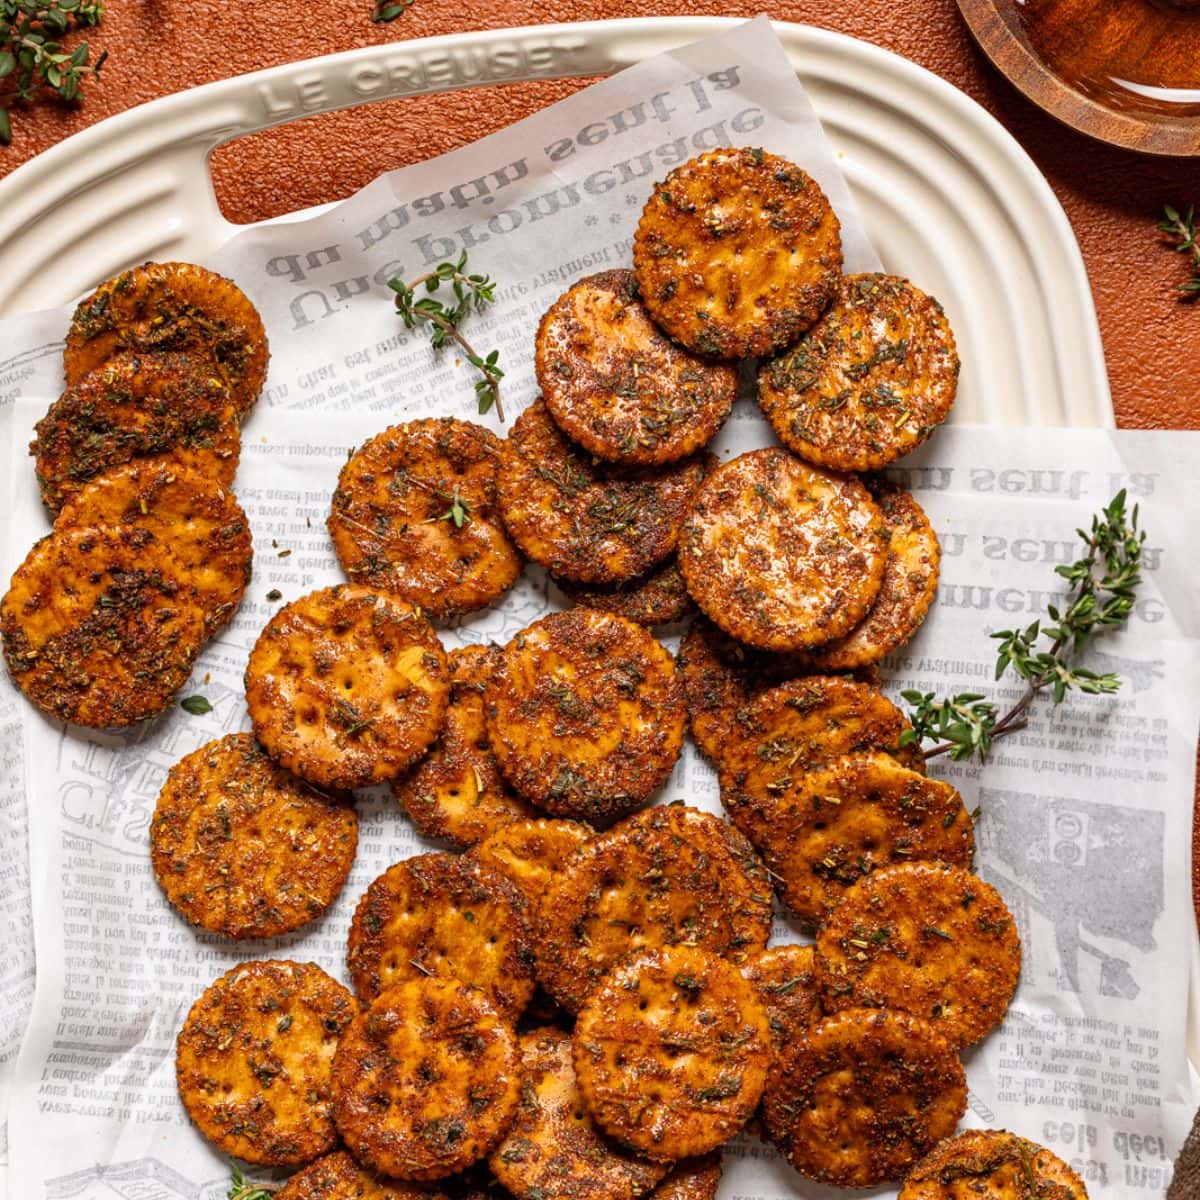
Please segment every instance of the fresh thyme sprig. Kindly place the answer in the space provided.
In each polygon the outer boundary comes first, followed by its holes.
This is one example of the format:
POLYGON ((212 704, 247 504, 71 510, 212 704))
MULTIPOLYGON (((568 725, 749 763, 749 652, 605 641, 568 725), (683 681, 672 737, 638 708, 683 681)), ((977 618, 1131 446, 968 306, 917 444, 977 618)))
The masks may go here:
POLYGON ((1049 688, 1056 706, 1073 690, 1088 694, 1109 694, 1118 691, 1122 682, 1115 673, 1101 673, 1073 664, 1099 633, 1122 625, 1133 607, 1141 577, 1141 562, 1145 533, 1138 530, 1138 507, 1126 513, 1126 492, 1122 489, 1092 521, 1091 531, 1077 530, 1087 552, 1073 564, 1056 566, 1056 572, 1070 585, 1064 608, 1048 605, 1048 621, 1037 620, 1024 629, 999 631, 990 635, 1000 642, 995 672, 997 681, 1010 669, 1027 684, 1024 693, 1009 711, 998 717, 996 706, 979 693, 962 693, 946 700, 910 689, 901 694, 911 708, 909 716, 912 727, 900 736, 901 746, 939 738, 943 741, 925 753, 927 759, 947 752, 954 760, 986 759, 995 741, 1025 727, 1029 708, 1040 693, 1049 688), (1037 649, 1042 638, 1050 640, 1048 649, 1037 649))
POLYGON ((89 44, 83 41, 70 52, 64 51, 59 38, 79 26, 97 26, 103 15, 103 4, 97 0, 0 0, 0 81, 6 81, 0 94, 0 144, 11 145, 12 133, 9 109, 14 100, 31 101, 40 87, 48 87, 67 103, 78 99, 85 76, 98 76, 108 52, 102 52, 94 64, 89 63, 89 44))
POLYGON ((456 262, 442 262, 432 271, 407 283, 398 279, 389 280, 388 286, 396 293, 395 304, 406 326, 411 329, 421 320, 431 324, 431 345, 440 350, 450 338, 460 346, 468 362, 478 370, 482 377, 475 385, 480 415, 488 412, 494 403, 501 422, 504 418, 500 397, 500 381, 505 373, 498 367, 498 351, 493 350, 485 357, 478 354, 461 333, 459 326, 471 311, 480 309, 495 299, 495 283, 486 275, 467 273, 467 252, 463 251, 456 262), (448 305, 432 297, 444 282, 450 284, 456 303, 448 305), (427 294, 418 298, 422 287, 427 294))
POLYGON ((1184 214, 1169 205, 1164 205, 1163 216, 1157 228, 1176 242, 1174 248, 1177 252, 1190 255, 1192 274, 1190 279, 1178 285, 1176 290, 1186 299, 1193 300, 1200 296, 1200 243, 1197 239, 1197 229, 1194 206, 1189 206, 1184 214))
POLYGON ((227 1194, 228 1200, 272 1200, 276 1187, 246 1179, 240 1168, 235 1165, 232 1169, 231 1180, 227 1194))
POLYGON ((436 495, 449 501, 450 506, 444 513, 428 519, 427 524, 442 521, 452 521, 456 529, 461 529, 470 522, 472 514, 469 502, 455 489, 452 496, 440 490, 435 491, 436 495))

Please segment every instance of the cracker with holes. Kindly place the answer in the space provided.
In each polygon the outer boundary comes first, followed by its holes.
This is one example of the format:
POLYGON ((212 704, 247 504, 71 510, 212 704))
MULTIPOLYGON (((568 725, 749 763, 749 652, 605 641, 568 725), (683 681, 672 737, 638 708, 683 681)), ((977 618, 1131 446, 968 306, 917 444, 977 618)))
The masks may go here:
POLYGON ((402 1179, 435 1180, 455 1174, 483 1158, 501 1138, 514 1117, 521 1086, 520 1061, 514 1032, 480 989, 451 978, 418 977, 387 988, 346 1030, 334 1061, 332 1079, 333 1113, 339 1134, 356 1159, 382 1174, 402 1179))
POLYGON ((537 380, 552 418, 569 438, 596 456, 610 461, 649 464, 675 461, 701 450, 717 433, 728 417, 737 391, 737 371, 732 365, 707 361, 676 345, 661 332, 640 302, 633 271, 617 268, 580 279, 550 307, 541 320, 534 345, 537 380))
POLYGON ((912 1164, 954 1130, 966 1107, 966 1078, 958 1056, 931 1024, 905 1012, 852 1008, 826 1018, 804 1031, 784 1052, 770 1078, 763 1101, 762 1116, 767 1135, 795 1169, 809 1178, 838 1187, 866 1187, 901 1178, 912 1164))
POLYGON ((740 963, 767 945, 772 917, 771 889, 762 867, 746 840, 719 818, 673 804, 640 813, 582 846, 566 861, 546 892, 540 909, 536 950, 539 981, 563 1008, 576 1013, 614 963, 632 950, 684 943, 740 963))
POLYGON ((206 604, 173 554, 147 530, 135 528, 59 530, 35 543, 16 571, 0 606, 0 631, 5 659, 13 682, 35 706, 52 719, 100 729, 126 726, 163 712, 187 678, 208 636, 206 604))
POLYGON ((717 758, 722 802, 734 823, 757 845, 765 846, 770 835, 769 820, 775 798, 799 783, 803 774, 824 768, 834 759, 852 753, 881 750, 912 770, 924 772, 923 757, 917 745, 899 746, 900 735, 911 727, 898 708, 871 686, 840 676, 801 677, 762 692, 737 712, 737 720, 719 749, 717 758))
POLYGON ((548 813, 587 821, 606 822, 642 804, 666 781, 682 748, 686 717, 672 655, 642 627, 611 614, 585 608, 550 614, 521 632, 505 648, 498 668, 487 685, 488 733, 502 773, 521 795, 548 813))
POLYGON ((447 618, 484 608, 496 601, 514 584, 522 569, 521 558, 505 531, 497 509, 496 484, 501 442, 492 432, 474 422, 443 418, 412 421, 389 428, 360 447, 342 467, 327 524, 340 563, 353 582, 396 595, 435 618, 447 618))
POLYGON ((210 985, 190 1010, 176 1041, 176 1072, 179 1094, 186 1111, 202 1134, 223 1153, 258 1165, 289 1166, 304 1164, 333 1149, 337 1139, 330 1111, 330 1080, 334 1051, 357 1009, 352 994, 315 965, 283 961, 252 961, 237 965, 210 985))
POLYGON ((473 848, 472 855, 510 880, 525 897, 534 912, 554 880, 558 877, 573 852, 595 835, 590 827, 578 821, 549 819, 527 819, 512 822, 500 827, 473 848))
POLYGON ((146 530, 169 551, 204 605, 206 630, 211 635, 224 627, 238 610, 252 571, 252 543, 249 521, 233 493, 200 472, 169 461, 147 460, 128 462, 91 481, 64 505, 55 521, 55 531, 88 527, 120 527, 146 530))
POLYGON ((536 809, 516 796, 503 778, 492 751, 486 726, 484 692, 500 658, 500 647, 476 645, 453 650, 448 655, 450 678, 449 702, 437 744, 410 772, 393 782, 394 795, 418 829, 426 837, 443 839, 458 847, 470 847, 510 823, 536 815, 536 809))
POLYGON ((782 450, 766 449, 748 452, 717 467, 699 488, 679 539, 678 559, 690 595, 709 618, 731 636, 759 649, 777 651, 802 649, 847 634, 868 613, 881 588, 886 558, 886 526, 879 508, 859 480, 814 468, 782 450))
POLYGON ((809 668, 816 671, 853 669, 876 663, 909 641, 918 630, 936 595, 941 553, 939 541, 925 513, 908 492, 887 483, 874 485, 873 495, 883 515, 888 536, 886 562, 880 591, 868 614, 852 631, 808 653, 809 668))
POLYGON ((147 262, 102 283, 94 292, 79 303, 72 318, 63 356, 68 386, 74 385, 87 373, 125 349, 142 352, 185 351, 208 361, 226 384, 238 413, 246 413, 254 404, 265 380, 269 352, 266 334, 258 312, 242 290, 230 280, 195 264, 147 262))
POLYGON ((273 763, 248 733, 226 735, 194 751, 172 767, 157 802, 150 830, 151 865, 169 901, 190 922, 216 934, 237 939, 274 937, 298 929, 324 912, 339 894, 353 862, 357 844, 357 817, 348 797, 325 795, 273 763))
POLYGON ((241 442, 237 414, 223 380, 199 357, 177 352, 150 354, 124 350, 85 375, 57 399, 35 427, 36 436, 30 446, 43 503, 54 514, 91 479, 131 460, 163 455, 195 469, 225 487, 231 486, 238 463, 241 442))
POLYGON ((619 962, 591 994, 579 1015, 574 1034, 574 1063, 579 1086, 592 1117, 609 1135, 656 1160, 673 1161, 715 1150, 741 1129, 752 1116, 763 1091, 772 1052, 769 1024, 761 999, 734 965, 694 947, 679 945, 638 951, 619 962))
POLYGON ((1021 966, 1021 946, 1015 921, 997 890, 962 868, 932 861, 888 867, 864 878, 847 891, 817 933, 816 974, 826 1008, 831 1011, 853 1006, 885 1007, 908 1012, 930 1021, 951 1045, 962 1048, 979 1040, 1001 1021, 1016 990, 1021 966))
POLYGON ((657 324, 682 345, 695 353, 726 358, 758 356, 783 348, 815 323, 835 296, 842 269, 840 225, 821 187, 791 161, 756 148, 725 148, 706 153, 677 167, 656 187, 641 216, 634 240, 633 260, 640 296, 657 324))
POLYGON ((337 1150, 320 1158, 292 1176, 275 1194, 278 1200, 448 1200, 444 1195, 410 1182, 382 1177, 362 1166, 345 1150, 337 1150))
POLYGON ((787 786, 758 798, 754 823, 759 846, 782 899, 794 915, 813 923, 820 922, 851 886, 871 872, 898 863, 935 860, 970 869, 974 851, 973 823, 955 787, 906 768, 888 754, 877 751, 839 757, 821 769, 795 775, 787 786))
POLYGON ((953 334, 940 304, 906 279, 881 273, 843 276, 833 305, 797 342, 760 367, 758 382, 760 407, 782 442, 803 458, 838 471, 879 470, 916 448, 948 417, 955 398, 960 365, 953 334))
POLYGON ((386 988, 412 977, 456 977, 482 990, 503 1018, 514 1022, 528 1003, 534 989, 531 939, 525 899, 507 878, 470 856, 435 853, 412 857, 393 866, 370 885, 357 906, 350 927, 347 962, 355 990, 366 1004, 386 988))
POLYGON ((658 1187, 651 1193, 653 1200, 716 1200, 722 1173, 721 1152, 715 1151, 707 1155, 682 1160, 676 1164, 658 1187))
POLYGON ((281 608, 261 632, 251 652, 245 676, 248 707, 258 739, 277 762, 319 788, 352 789, 392 779, 414 763, 438 737, 451 688, 445 653, 430 624, 403 602, 355 585, 342 585, 311 593, 281 608))
POLYGON ((682 523, 705 471, 699 455, 660 467, 630 467, 600 463, 569 441, 552 421, 544 401, 538 400, 519 416, 503 445, 498 490, 501 513, 508 532, 525 554, 557 577, 589 584, 611 584, 639 577, 674 551, 682 523))
POLYGON ((635 1200, 650 1190, 666 1174, 666 1164, 652 1162, 621 1147, 602 1134, 591 1120, 577 1086, 572 1058, 572 1039, 569 1033, 542 1027, 521 1035, 519 1042, 524 1080, 515 1121, 489 1158, 492 1172, 509 1193, 521 1200, 635 1200))
POLYGON ((676 559, 672 556, 645 574, 625 583, 603 586, 580 585, 567 580, 554 580, 566 597, 575 605, 610 612, 647 627, 680 621, 693 608, 676 559))
POLYGON ((789 1045, 804 1030, 824 1015, 814 976, 814 951, 811 945, 788 944, 765 949, 751 956, 741 967, 742 973, 757 989, 766 1008, 776 1052, 789 1045))
POLYGON ((897 1200, 956 1200, 972 1196, 984 1197, 991 1200, 1087 1200, 1087 1189, 1076 1172, 1047 1148, 1004 1130, 966 1130, 939 1144, 908 1172, 897 1200))

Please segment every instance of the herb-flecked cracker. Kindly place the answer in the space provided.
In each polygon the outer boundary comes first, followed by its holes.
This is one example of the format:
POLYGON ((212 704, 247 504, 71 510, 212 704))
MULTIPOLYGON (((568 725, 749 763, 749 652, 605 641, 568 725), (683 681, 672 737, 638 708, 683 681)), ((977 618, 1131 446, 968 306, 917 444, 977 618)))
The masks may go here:
POLYGON ((715 436, 729 415, 737 390, 737 373, 733 366, 704 360, 675 345, 656 326, 640 302, 632 270, 618 269, 595 274, 578 281, 551 306, 542 319, 536 335, 535 360, 538 382, 550 414, 567 436, 590 452, 609 461, 649 464, 671 462, 697 452, 715 436))
POLYGON ((357 1010, 352 994, 315 965, 283 961, 254 961, 239 964, 211 984, 191 1008, 176 1041, 176 1071, 179 1094, 187 1112, 202 1134, 225 1154, 259 1165, 292 1166, 309 1162, 333 1148, 337 1137, 330 1112, 330 1081, 332 1061, 341 1036, 357 1010))
POLYGON ((786 944, 766 949, 751 956, 741 967, 742 973, 758 990, 766 1009, 776 1050, 781 1050, 792 1042, 798 1034, 824 1015, 814 975, 814 951, 811 945, 786 944))
POLYGON ((574 1033, 574 1063, 579 1087, 593 1119, 610 1135, 654 1159, 672 1161, 713 1151, 740 1130, 752 1116, 762 1094, 772 1053, 769 1023, 760 997, 734 965, 694 947, 679 945, 639 951, 619 962, 592 993, 579 1014, 574 1033))
POLYGON ((90 527, 129 527, 149 530, 160 544, 168 548, 204 605, 207 632, 211 635, 226 625, 237 611, 250 578, 252 566, 252 542, 249 521, 233 493, 199 471, 168 460, 129 461, 90 481, 62 507, 55 522, 55 530, 90 527))
POLYGON ((359 1161, 390 1177, 432 1181, 452 1175, 484 1157, 503 1135, 514 1116, 521 1086, 520 1063, 514 1032, 479 989, 452 978, 417 977, 387 988, 346 1030, 334 1061, 332 1083, 334 1121, 345 1144, 359 1161))
POLYGON ((859 480, 814 468, 782 450, 769 448, 745 453, 717 467, 700 486, 679 538, 678 559, 689 593, 709 618, 731 636, 762 650, 801 650, 847 633, 868 613, 880 590, 886 559, 886 526, 879 508, 859 480))
POLYGON ((686 716, 672 655, 642 627, 609 613, 579 608, 547 615, 509 642, 486 690, 489 738, 502 772, 518 792, 547 813, 590 821, 608 821, 644 803, 666 780, 682 748, 686 716))
POLYGON ((342 467, 327 523, 339 561, 353 582, 395 594, 437 619, 482 609, 501 597, 519 577, 523 562, 501 523, 496 501, 496 482, 501 442, 491 431, 474 423, 451 418, 417 420, 389 428, 360 447, 342 467))
POLYGON ((581 822, 563 819, 524 819, 503 825, 474 847, 471 852, 474 857, 502 874, 520 890, 534 911, 572 853, 595 835, 593 829, 581 822))
POLYGON ((453 650, 447 655, 451 682, 449 700, 438 741, 412 770, 392 783, 394 795, 420 832, 426 837, 443 839, 459 847, 470 847, 511 822, 534 816, 537 810, 514 794, 501 774, 490 745, 486 724, 484 691, 500 659, 500 647, 476 645, 453 650))
POLYGON ((931 861, 889 867, 867 876, 849 888, 818 931, 816 946, 816 972, 826 1008, 831 1011, 853 1006, 883 1007, 906 1011, 931 1022, 948 1043, 961 1048, 979 1040, 1002 1020, 1017 987, 1021 965, 1021 946, 1014 918, 996 889, 962 868, 931 861))
POLYGON ((630 467, 601 463, 570 443, 554 423, 543 400, 538 400, 520 415, 503 444, 498 490, 501 513, 508 532, 528 557, 546 567, 554 576, 591 584, 617 583, 643 574, 674 551, 683 520, 705 471, 700 455, 660 467, 630 467))
POLYGON ((675 1165, 663 1181, 651 1194, 652 1200, 716 1200, 722 1173, 721 1152, 715 1151, 707 1155, 682 1160, 675 1165))
POLYGON ((634 579, 615 585, 581 585, 568 580, 554 580, 566 596, 574 605, 608 611, 647 627, 679 621, 691 610, 692 604, 675 557, 671 556, 645 574, 634 579))
POLYGON ((808 460, 840 471, 878 470, 919 446, 948 416, 956 395, 959 366, 954 337, 940 304, 905 279, 880 273, 843 276, 835 302, 803 337, 759 369, 759 400, 764 413, 784 445, 808 460))
POLYGON ((865 1187, 901 1178, 909 1166, 954 1130, 966 1107, 966 1076, 957 1055, 931 1024, 905 1012, 854 1008, 833 1015, 806 1029, 785 1049, 771 1075, 763 1100, 762 1115, 768 1137, 798 1172, 819 1182, 842 1187, 865 1187))
POLYGON ((756 799, 753 826, 762 853, 782 899, 795 916, 818 923, 854 883, 871 872, 898 863, 933 860, 970 868, 974 850, 973 822, 954 786, 906 768, 885 752, 874 751, 839 757, 819 770, 795 774, 789 784, 756 799))
POLYGON ((966 1130, 939 1144, 909 1172, 899 1193, 898 1200, 1075 1200, 1089 1200, 1086 1186, 1076 1172, 1047 1148, 1004 1130, 966 1130))
POLYGON ((443 1194, 407 1181, 385 1178, 363 1167, 346 1150, 337 1150, 320 1158, 292 1176, 275 1194, 278 1200, 448 1200, 443 1194))
POLYGON ((763 691, 737 711, 736 719, 720 747, 717 758, 722 803, 736 825, 756 844, 765 845, 767 816, 777 796, 799 782, 802 774, 823 768, 836 758, 861 751, 883 751, 914 771, 924 772, 923 757, 918 745, 899 746, 900 735, 910 727, 902 712, 874 687, 840 675, 797 678, 763 691))
POLYGON ((757 148, 725 148, 706 153, 677 167, 655 189, 643 211, 634 239, 633 262, 641 298, 658 325, 692 352, 728 358, 763 355, 786 346, 817 320, 836 294, 842 266, 840 224, 820 186, 790 161, 757 148))
POLYGON ((14 684, 48 717, 94 728, 124 727, 164 711, 187 678, 207 636, 206 605, 172 553, 147 530, 138 528, 58 530, 35 543, 17 569, 0 606, 0 630, 6 662, 14 684))
POLYGON ((356 992, 366 1004, 392 984, 418 976, 455 977, 481 989, 504 1020, 515 1021, 528 1003, 534 988, 533 958, 526 902, 522 894, 506 877, 470 856, 433 852, 409 858, 393 866, 371 883, 357 906, 350 927, 347 962, 356 992))
POLYGON ((357 842, 357 816, 348 798, 323 795, 272 762, 249 734, 238 732, 198 748, 173 766, 159 795, 150 830, 151 864, 168 900, 188 921, 209 931, 236 939, 273 937, 298 929, 324 912, 338 895, 353 863, 357 842))
POLYGON ((357 586, 342 585, 313 592, 281 608, 261 632, 251 652, 245 675, 247 702, 257 738, 277 762, 318 787, 352 789, 394 778, 423 754, 438 736, 447 703, 450 683, 445 653, 431 626, 404 602, 357 586))
POLYGON ((767 945, 772 917, 771 890, 764 871, 748 842, 718 817, 681 806, 672 805, 645 810, 582 846, 564 864, 547 889, 540 908, 536 949, 539 981, 564 1008, 576 1013, 613 964, 632 950, 680 943, 694 946, 739 963, 767 945))
POLYGON ((198 357, 173 351, 149 355, 127 350, 114 355, 63 392, 35 427, 36 436, 30 446, 43 503, 54 514, 92 478, 131 460, 166 455, 185 466, 197 469, 224 487, 231 486, 238 464, 241 444, 237 416, 224 381, 198 357))
POLYGON ((183 350, 209 359, 226 383, 239 413, 251 409, 264 383, 269 355, 266 333, 256 308, 234 282, 195 264, 149 262, 106 281, 77 305, 67 337, 64 358, 68 387, 118 352, 128 349, 144 352, 183 350))
POLYGON ((522 1035, 519 1040, 524 1080, 515 1121, 489 1158, 493 1174, 517 1200, 635 1200, 650 1190, 666 1173, 667 1167, 631 1153, 601 1133, 589 1117, 575 1080, 571 1035, 551 1028, 539 1028, 522 1035))

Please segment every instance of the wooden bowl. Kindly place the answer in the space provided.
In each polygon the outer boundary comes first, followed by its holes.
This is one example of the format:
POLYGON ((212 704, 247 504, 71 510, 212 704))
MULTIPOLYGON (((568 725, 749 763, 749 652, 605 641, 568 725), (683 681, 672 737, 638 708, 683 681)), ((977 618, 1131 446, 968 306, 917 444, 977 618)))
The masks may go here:
POLYGON ((956 0, 969 28, 994 65, 1029 99, 1071 127, 1100 140, 1144 153, 1167 156, 1200 156, 1200 4, 1189 9, 1160 0, 956 0))

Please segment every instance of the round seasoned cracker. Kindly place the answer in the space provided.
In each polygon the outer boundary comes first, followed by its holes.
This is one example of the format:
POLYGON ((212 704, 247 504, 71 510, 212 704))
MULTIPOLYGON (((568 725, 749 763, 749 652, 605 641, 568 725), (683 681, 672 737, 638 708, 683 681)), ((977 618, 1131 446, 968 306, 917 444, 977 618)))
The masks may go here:
POLYGON ((350 584, 315 591, 281 608, 261 632, 251 652, 245 674, 247 702, 257 738, 278 763, 319 787, 348 790, 394 778, 423 754, 438 736, 449 697, 449 671, 444 651, 430 624, 401 601, 350 584))
POLYGON ((736 719, 719 748, 717 757, 722 803, 736 825, 756 844, 765 845, 769 836, 768 824, 776 796, 797 784, 805 773, 822 769, 836 758, 859 752, 882 751, 919 774, 924 772, 923 754, 915 744, 899 747, 900 735, 911 727, 901 712, 874 687, 840 676, 812 676, 795 679, 763 691, 736 712, 736 719))
POLYGON ((396 864, 370 884, 357 906, 350 926, 347 963, 359 999, 368 1003, 387 987, 414 977, 455 977, 482 990, 502 1018, 514 1022, 528 1003, 534 988, 533 952, 526 903, 521 893, 506 877, 472 857, 445 853, 418 855, 396 864))
POLYGON ((527 819, 515 821, 500 827, 474 847, 471 853, 475 858, 504 875, 522 892, 533 913, 573 852, 595 836, 590 827, 578 821, 546 819, 527 819))
POLYGON ((96 728, 124 727, 162 712, 188 677, 207 636, 205 604, 172 552, 144 528, 59 530, 36 542, 17 569, 0 606, 0 625, 4 654, 13 682, 37 708, 53 719, 96 728))
POLYGON ((556 577, 597 584, 617 583, 643 574, 674 551, 683 521, 704 472, 704 462, 698 456, 665 466, 636 468, 600 463, 570 443, 553 422, 544 401, 538 400, 519 416, 503 445, 498 486, 500 509, 508 532, 528 557, 546 567, 556 577))
POLYGON ((679 621, 688 613, 692 606, 676 557, 672 556, 645 574, 621 584, 602 586, 580 585, 567 580, 554 581, 574 605, 610 612, 647 627, 679 621))
POLYGON ((701 1157, 686 1159, 676 1164, 667 1176, 651 1195, 653 1200, 716 1200, 722 1172, 721 1154, 718 1150, 701 1157))
POLYGON ((210 985, 190 1010, 176 1041, 176 1073, 180 1097, 189 1115, 202 1134, 222 1152, 251 1163, 280 1167, 307 1163, 332 1149, 337 1139, 330 1111, 331 1064, 340 1038, 358 1009, 351 994, 316 965, 284 961, 252 961, 237 965, 210 985))
POLYGON ((900 1178, 910 1165, 953 1131, 966 1108, 966 1079, 957 1055, 931 1024, 904 1012, 857 1008, 831 1015, 801 1033, 783 1053, 769 1080, 761 1110, 768 1137, 798 1172, 819 1182, 844 1187, 865 1187, 900 1178))
POLYGON ((632 950, 684 943, 740 963, 767 945, 772 917, 771 887, 750 844, 721 819, 683 806, 671 805, 645 810, 582 846, 565 863, 546 891, 538 915, 537 965, 539 981, 564 1008, 576 1013, 613 964, 632 950))
POLYGON ((717 467, 699 488, 679 539, 678 558, 689 593, 709 618, 730 635, 760 649, 780 651, 805 648, 847 633, 868 613, 880 590, 886 559, 886 526, 878 507, 858 479, 836 475, 811 466, 780 449, 765 449, 746 453, 717 467))
POLYGON ((505 647, 499 667, 487 686, 488 729, 493 750, 504 776, 528 800, 551 814, 598 822, 608 821, 644 803, 666 781, 682 748, 686 715, 672 657, 645 629, 616 615, 588 609, 574 609, 546 616, 523 631, 505 647))
POLYGON ((589 276, 573 285, 543 316, 535 340, 535 364, 538 382, 551 416, 568 437, 598 457, 611 461, 650 464, 671 462, 697 452, 713 438, 730 414, 737 387, 737 372, 733 366, 704 360, 680 348, 663 335, 640 302, 633 271, 618 268, 589 276))
POLYGON ((878 662, 905 643, 918 631, 936 595, 941 555, 939 540, 924 512, 908 492, 886 482, 871 489, 884 518, 888 535, 886 563, 880 592, 866 617, 849 633, 808 653, 808 661, 812 670, 847 670, 878 662))
POLYGON ((636 1156, 608 1139, 596 1128, 587 1112, 575 1078, 570 1034, 542 1027, 520 1036, 519 1043, 524 1080, 516 1117, 505 1138, 492 1152, 489 1162, 494 1175, 517 1200, 633 1200, 649 1191, 666 1174, 667 1166, 636 1156))
POLYGON ((153 351, 187 351, 209 360, 227 383, 236 408, 242 413, 250 411, 264 383, 269 355, 266 335, 259 313, 240 288, 230 280, 194 264, 149 262, 104 282, 76 307, 67 337, 64 361, 68 385, 74 385, 87 373, 122 350, 153 351))
POLYGON ((941 863, 921 862, 889 867, 869 875, 847 890, 818 932, 816 947, 816 976, 828 1011, 854 1006, 883 1007, 908 1012, 930 1021, 951 1045, 962 1048, 979 1040, 1002 1020, 1017 987, 1021 965, 1021 943, 1013 916, 995 888, 961 868, 941 863))
POLYGON ((762 950, 748 959, 741 967, 742 973, 757 989, 766 1008, 774 1045, 777 1052, 790 1044, 804 1030, 824 1015, 814 976, 814 951, 811 945, 788 944, 762 950))
POLYGON ((500 658, 500 647, 476 645, 453 650, 448 656, 451 685, 448 705, 439 738, 430 752, 409 773, 393 782, 394 795, 420 832, 426 837, 443 839, 459 847, 470 847, 512 822, 535 816, 536 810, 513 793, 500 772, 491 748, 486 726, 484 690, 500 658))
POLYGON ((772 1054, 770 1029, 762 1000, 734 965, 694 947, 678 945, 638 951, 620 962, 592 993, 580 1013, 574 1032, 574 1062, 578 1085, 593 1119, 610 1135, 656 1160, 673 1161, 715 1150, 743 1127, 753 1114, 763 1091, 772 1054))
POLYGON ((172 767, 158 798, 150 829, 151 865, 169 901, 191 924, 234 939, 274 937, 300 928, 324 912, 339 894, 354 860, 357 843, 357 816, 347 797, 325 796, 272 762, 249 734, 238 732, 202 746, 172 767))
POLYGON ((200 471, 169 460, 135 460, 117 467, 92 480, 64 505, 55 521, 55 530, 88 527, 128 527, 148 530, 178 561, 188 584, 195 590, 204 605, 207 634, 211 637, 232 619, 242 600, 252 569, 252 539, 248 520, 234 494, 200 471))
POLYGON ((855 882, 874 871, 896 863, 935 860, 970 869, 974 852, 973 823, 955 787, 906 768, 885 752, 865 752, 836 759, 823 769, 797 774, 789 785, 756 798, 752 827, 781 899, 796 916, 818 923, 855 882))
POLYGON ((939 1144, 909 1172, 899 1193, 898 1200, 1017 1200, 1087 1200, 1088 1194, 1083 1181, 1068 1165, 1045 1147, 1004 1130, 966 1130, 939 1144))
POLYGON ((226 487, 232 484, 241 450, 235 411, 223 380, 196 356, 175 352, 152 354, 127 351, 118 353, 67 389, 35 426, 36 436, 29 448, 36 459, 36 474, 43 502, 53 514, 90 479, 130 460, 168 454, 226 487))
POLYGON ((763 355, 784 347, 815 322, 836 294, 842 266, 840 224, 819 184, 788 160, 756 148, 725 148, 701 155, 676 168, 655 189, 643 211, 634 239, 633 262, 641 298, 658 325, 692 352, 729 358, 763 355))
POLYGON ((505 531, 496 506, 496 482, 501 442, 491 431, 474 423, 451 418, 417 420, 391 427, 362 445, 342 467, 327 524, 340 564, 354 582, 396 595, 438 619, 483 609, 503 595, 521 574, 522 560, 505 531))
POLYGON ((364 1168, 346 1151, 338 1150, 322 1157, 294 1175, 275 1193, 277 1200, 447 1200, 444 1195, 407 1181, 386 1179, 364 1168))
POLYGON ((389 987, 347 1028, 334 1060, 332 1076, 333 1114, 340 1135, 357 1160, 390 1177, 419 1180, 439 1179, 454 1174, 484 1157, 503 1135, 514 1116, 521 1087, 520 1061, 514 1033, 479 989, 450 978, 417 977, 389 987))
POLYGON ((916 448, 947 418, 955 398, 960 364, 953 334, 940 304, 904 278, 878 273, 843 276, 835 302, 799 341, 759 368, 760 407, 782 442, 805 459, 836 470, 859 471, 880 469, 916 448))

